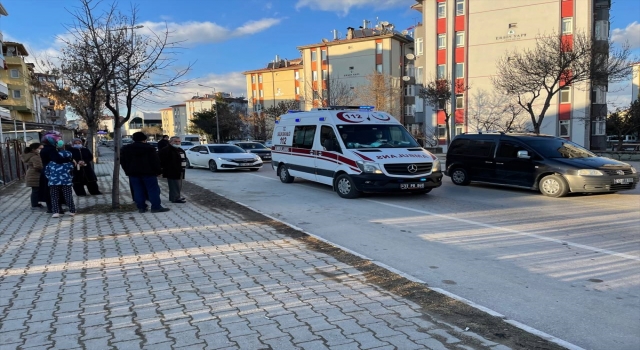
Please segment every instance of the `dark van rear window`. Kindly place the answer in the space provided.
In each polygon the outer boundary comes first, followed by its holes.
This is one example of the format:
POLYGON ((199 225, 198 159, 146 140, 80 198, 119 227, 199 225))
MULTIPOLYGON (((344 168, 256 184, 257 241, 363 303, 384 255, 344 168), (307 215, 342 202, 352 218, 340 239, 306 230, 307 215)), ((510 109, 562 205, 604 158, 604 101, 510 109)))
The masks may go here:
POLYGON ((482 140, 462 139, 458 139, 453 141, 447 154, 454 155, 474 156, 481 157, 490 157, 492 154, 496 143, 492 140, 482 140))

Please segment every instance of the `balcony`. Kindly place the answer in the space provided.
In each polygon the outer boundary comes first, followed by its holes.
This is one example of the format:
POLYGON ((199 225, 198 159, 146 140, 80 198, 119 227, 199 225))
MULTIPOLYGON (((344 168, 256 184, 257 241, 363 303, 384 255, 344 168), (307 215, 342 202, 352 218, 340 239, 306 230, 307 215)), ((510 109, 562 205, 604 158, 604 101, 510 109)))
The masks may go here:
POLYGON ((0 100, 4 100, 8 98, 9 91, 8 88, 7 84, 1 81, 0 82, 0 100))

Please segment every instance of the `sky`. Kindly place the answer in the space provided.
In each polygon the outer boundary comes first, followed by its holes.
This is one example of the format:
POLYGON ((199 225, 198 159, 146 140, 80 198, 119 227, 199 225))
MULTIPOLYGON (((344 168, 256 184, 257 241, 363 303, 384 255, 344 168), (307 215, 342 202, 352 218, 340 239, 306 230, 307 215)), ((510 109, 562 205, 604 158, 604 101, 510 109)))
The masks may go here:
MULTIPOLYGON (((379 21, 387 21, 395 25, 396 30, 401 31, 421 21, 420 13, 409 8, 416 0, 141 0, 121 1, 117 4, 125 11, 133 4, 137 4, 142 30, 161 30, 168 26, 172 33, 172 40, 183 41, 178 64, 182 65, 193 64, 192 69, 186 78, 191 81, 174 94, 159 99, 157 105, 139 106, 142 110, 155 111, 180 102, 194 95, 222 91, 231 93, 235 96, 244 96, 246 92, 245 79, 241 72, 265 67, 277 55, 281 58, 293 59, 301 56, 296 47, 321 42, 322 38, 332 39, 332 30, 337 29, 341 37, 345 36, 347 27, 359 27, 365 19, 374 24, 379 21)), ((57 39, 66 32, 65 26, 72 23, 70 12, 78 6, 77 0, 0 0, 10 16, 0 18, 0 28, 6 41, 18 41, 25 45, 30 54, 29 60, 54 56, 58 48, 57 39)), ((611 37, 618 42, 628 42, 634 50, 634 57, 640 58, 640 0, 613 0, 611 15, 611 37)), ((612 105, 627 105, 631 98, 631 81, 610 88, 609 100, 612 105)), ((104 0, 103 4, 110 4, 112 0, 104 0)))

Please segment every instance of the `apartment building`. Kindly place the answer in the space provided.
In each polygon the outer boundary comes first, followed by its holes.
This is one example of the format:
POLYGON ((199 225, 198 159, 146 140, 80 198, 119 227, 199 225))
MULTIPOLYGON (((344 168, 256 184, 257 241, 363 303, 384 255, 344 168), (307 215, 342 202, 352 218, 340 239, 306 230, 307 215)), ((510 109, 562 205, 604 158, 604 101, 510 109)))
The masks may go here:
POLYGON ((255 112, 277 105, 279 101, 292 100, 300 101, 303 95, 303 88, 301 78, 303 74, 303 64, 300 58, 291 60, 285 59, 276 56, 274 61, 270 62, 265 68, 243 72, 246 79, 248 102, 248 110, 255 112))
POLYGON ((631 97, 633 102, 634 101, 640 98, 640 89, 639 91, 640 83, 640 62, 637 62, 632 65, 632 93, 631 97))
POLYGON ((174 135, 172 136, 179 135, 183 135, 188 133, 187 130, 188 123, 187 122, 186 104, 178 104, 170 106, 172 110, 172 114, 174 123, 174 135))
MULTIPOLYGON (((35 121, 39 123, 58 125, 66 125, 67 122, 66 117, 66 106, 60 103, 52 96, 47 96, 44 92, 32 88, 33 105, 34 107, 35 121)), ((32 73, 33 77, 43 83, 52 82, 56 79, 52 75, 41 73, 32 73)), ((33 63, 27 63, 27 66, 32 70, 36 69, 33 63)))
POLYGON ((181 127, 185 134, 191 133, 189 129, 191 127, 190 123, 196 113, 208 110, 215 110, 216 100, 220 98, 223 100, 229 105, 230 110, 239 112, 242 115, 246 115, 248 110, 248 101, 243 97, 233 97, 230 93, 218 92, 214 94, 206 94, 203 96, 194 96, 185 102, 184 110, 186 116, 185 124, 181 127))
MULTIPOLYGON (((300 84, 305 93, 300 96, 304 101, 305 110, 315 107, 337 104, 335 101, 345 100, 343 91, 350 90, 356 92, 373 83, 372 79, 377 73, 390 78, 389 89, 398 93, 388 97, 386 109, 411 130, 415 122, 414 115, 415 109, 413 97, 415 93, 411 87, 413 83, 412 61, 406 58, 408 54, 414 55, 414 40, 409 34, 396 31, 393 24, 383 21, 370 28, 369 21, 363 21, 363 25, 358 28, 348 27, 345 37, 340 38, 335 29, 333 40, 323 39, 318 43, 298 47, 301 53, 304 64, 300 84)), ((363 94, 356 94, 350 104, 372 104, 363 94)))
MULTIPOLYGON (((486 91, 495 93, 491 79, 496 73, 496 62, 509 51, 535 47, 536 36, 561 33, 566 40, 573 40, 573 34, 578 31, 592 33, 592 37, 603 42, 608 40, 610 0, 449 0, 417 0, 412 8, 422 14, 422 25, 416 28, 415 37, 421 39, 423 47, 422 55, 417 50, 416 71, 424 79, 431 77, 452 77, 471 89, 456 97, 455 112, 456 133, 472 131, 468 118, 468 111, 474 92, 486 91)), ((606 94, 607 86, 593 86, 589 90, 569 86, 555 97, 541 128, 542 133, 560 136, 594 149, 604 147, 605 139, 606 94)), ((444 113, 428 107, 423 115, 425 125, 442 131, 444 124, 444 113)))
POLYGON ((130 136, 137 132, 141 132, 143 128, 154 128, 152 127, 162 128, 162 122, 161 113, 149 112, 145 112, 137 111, 131 118, 128 122, 124 124, 124 136, 130 136))
POLYGON ((31 91, 31 75, 33 72, 33 66, 26 63, 24 59, 29 54, 23 44, 14 42, 2 42, 2 52, 4 57, 6 69, 0 69, 0 81, 2 81, 8 86, 8 98, 4 100, 0 100, 0 106, 9 110, 11 118, 17 120, 35 122, 34 103, 33 97, 31 91))
MULTIPOLYGON (((8 99, 9 93, 7 84, 4 80, 0 80, 0 100, 4 100, 8 99)), ((9 110, 0 107, 0 118, 10 119, 10 114, 9 110)), ((9 16, 6 10, 0 2, 0 21, 2 16, 9 16)), ((4 57, 3 50, 0 50, 0 67, 5 67, 5 61, 4 57)), ((0 34, 0 45, 3 46, 4 39, 1 31, 0 34)))
POLYGON ((162 122, 162 133, 171 136, 175 136, 175 120, 173 114, 173 109, 172 107, 168 107, 166 108, 160 109, 161 118, 162 122))

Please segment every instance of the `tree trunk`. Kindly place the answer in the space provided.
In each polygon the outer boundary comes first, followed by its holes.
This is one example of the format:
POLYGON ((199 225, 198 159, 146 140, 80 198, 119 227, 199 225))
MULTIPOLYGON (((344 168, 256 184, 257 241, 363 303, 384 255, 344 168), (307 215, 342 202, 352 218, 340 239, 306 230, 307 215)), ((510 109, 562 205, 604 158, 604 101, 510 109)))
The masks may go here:
POLYGON ((86 147, 92 152, 93 156, 93 160, 94 164, 98 164, 97 143, 95 139, 96 132, 95 128, 89 127, 88 129, 86 143, 85 147, 86 147))
POLYGON ((118 209, 120 206, 119 188, 120 168, 120 154, 122 134, 122 130, 120 126, 119 127, 117 122, 114 132, 114 165, 112 181, 112 209, 118 209))

